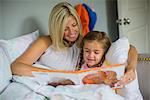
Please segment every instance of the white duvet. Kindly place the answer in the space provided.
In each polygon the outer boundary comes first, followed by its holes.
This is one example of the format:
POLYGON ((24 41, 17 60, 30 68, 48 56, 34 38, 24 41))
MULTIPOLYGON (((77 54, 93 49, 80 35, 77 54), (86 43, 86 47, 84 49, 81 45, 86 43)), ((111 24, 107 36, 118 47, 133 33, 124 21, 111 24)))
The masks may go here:
MULTIPOLYGON (((25 96, 19 97, 15 100, 42 100, 46 99, 55 100, 125 100, 120 95, 116 94, 114 90, 108 86, 106 85, 100 84, 102 85, 76 85, 60 86, 56 87, 56 88, 51 86, 45 85, 47 84, 46 81, 41 80, 41 82, 37 81, 37 79, 32 77, 26 77, 14 76, 13 78, 15 82, 17 82, 23 84, 24 86, 25 87, 31 90, 25 96)), ((14 93, 11 94, 14 95, 14 93)), ((11 100, 10 98, 9 100, 11 100)))

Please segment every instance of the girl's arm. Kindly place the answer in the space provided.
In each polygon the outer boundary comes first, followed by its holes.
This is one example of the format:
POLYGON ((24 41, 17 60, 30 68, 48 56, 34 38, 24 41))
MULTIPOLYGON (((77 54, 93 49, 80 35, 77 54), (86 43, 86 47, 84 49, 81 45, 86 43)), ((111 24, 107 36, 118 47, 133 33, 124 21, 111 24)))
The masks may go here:
MULTIPOLYGON (((12 74, 18 75, 29 76, 33 76, 32 74, 32 70, 37 70, 41 68, 39 68, 33 67, 32 64, 36 62, 45 51, 49 46, 51 43, 50 37, 48 36, 43 36, 41 37, 40 37, 34 42, 32 44, 24 53, 13 62, 12 62, 11 66, 12 74)), ((43 70, 45 70, 44 68, 43 70)))

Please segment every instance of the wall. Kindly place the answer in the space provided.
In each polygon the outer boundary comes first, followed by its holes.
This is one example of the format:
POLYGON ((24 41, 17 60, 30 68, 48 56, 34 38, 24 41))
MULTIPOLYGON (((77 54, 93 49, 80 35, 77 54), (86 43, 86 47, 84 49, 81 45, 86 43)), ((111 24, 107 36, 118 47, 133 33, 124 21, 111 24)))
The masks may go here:
POLYGON ((53 2, 51 2, 48 0, 44 0, 44 3, 43 0, 4 0, 3 3, 3 13, 5 17, 3 18, 4 22, 3 24, 4 28, 3 29, 3 33, 6 33, 1 35, 4 37, 2 38, 7 39, 19 36, 30 32, 34 30, 39 29, 41 33, 47 33, 48 21, 49 10, 53 7, 53 5, 60 1, 61 0, 53 0, 53 2))
MULTIPOLYGON (((149 28, 148 26, 149 30, 149 34, 148 35, 149 39, 147 40, 150 40, 150 0, 148 0, 149 7, 148 5, 149 15, 148 13, 149 17, 148 15, 149 23, 149 28)), ((150 54, 150 43, 148 44, 149 48, 148 50, 150 54)))
MULTIPOLYGON (((3 15, 6 17, 3 17, 3 33, 6 33, 4 34, 0 34, 3 39, 8 39, 22 35, 30 32, 34 30, 39 29, 41 33, 47 34, 48 32, 48 18, 50 11, 54 5, 61 1, 66 1, 64 0, 3 0, 3 15)), ((111 33, 107 24, 108 23, 107 21, 108 11, 106 10, 109 10, 107 6, 107 0, 93 0, 94 2, 94 7, 95 11, 97 14, 97 21, 95 26, 95 30, 99 30, 111 33)), ((69 1, 74 5, 75 5, 81 2, 81 1, 81 0, 68 0, 69 1)), ((87 5, 92 5, 91 0, 82 0, 82 1, 82 2, 89 4, 87 5)), ((112 29, 114 29, 113 27, 112 29)))
MULTIPOLYGON (((0 0, 0 35, 2 33, 2 0, 0 0)), ((2 36, 0 36, 0 37, 1 37, 2 36)))
POLYGON ((118 13, 117 6, 117 0, 106 0, 106 7, 107 11, 106 11, 107 13, 106 17, 107 15, 107 22, 108 32, 112 40, 115 41, 119 38, 119 31, 117 23, 116 25, 116 20, 118 19, 118 15, 117 11, 118 13))

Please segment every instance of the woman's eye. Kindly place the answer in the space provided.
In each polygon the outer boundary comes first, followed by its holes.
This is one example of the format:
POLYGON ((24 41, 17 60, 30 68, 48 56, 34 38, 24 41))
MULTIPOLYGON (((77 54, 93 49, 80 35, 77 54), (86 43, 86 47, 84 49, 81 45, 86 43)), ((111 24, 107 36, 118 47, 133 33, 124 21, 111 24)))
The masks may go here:
POLYGON ((68 30, 68 28, 67 28, 63 31, 67 32, 68 30))
POLYGON ((73 27, 77 26, 77 23, 75 23, 72 25, 73 27))

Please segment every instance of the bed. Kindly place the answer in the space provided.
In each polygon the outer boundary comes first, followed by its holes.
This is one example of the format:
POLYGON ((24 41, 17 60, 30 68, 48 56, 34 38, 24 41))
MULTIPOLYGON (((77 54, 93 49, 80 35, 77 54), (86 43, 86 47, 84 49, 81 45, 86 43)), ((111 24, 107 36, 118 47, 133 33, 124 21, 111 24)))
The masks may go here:
MULTIPOLYGON (((32 86, 36 86, 35 87, 31 89, 31 87, 26 86, 23 84, 16 82, 12 82, 12 75, 10 67, 11 62, 13 61, 26 50, 31 43, 39 36, 39 32, 38 30, 36 31, 31 33, 20 37, 8 40, 0 40, 0 100, 15 100, 13 99, 17 98, 17 100, 25 100, 22 98, 26 97, 27 100, 41 100, 45 99, 45 96, 43 96, 45 91, 41 90, 40 91, 41 94, 39 95, 35 92, 32 91, 37 91, 37 89, 36 85, 33 84, 32 86), (6 94, 11 94, 11 98, 7 96, 9 95, 6 94), (11 90, 13 91, 10 91, 11 90)), ((138 71, 139 83, 138 85, 138 79, 135 80, 132 84, 128 86, 132 95, 128 97, 137 97, 133 99, 125 99, 128 100, 142 100, 142 97, 139 90, 142 90, 141 91, 144 98, 144 100, 149 100, 150 91, 149 89, 150 85, 150 81, 148 79, 147 81, 149 74, 148 76, 148 71, 150 71, 150 66, 149 68, 150 63, 149 60, 145 59, 145 57, 149 57, 150 55, 146 54, 139 54, 138 64, 137 73, 138 71), (135 89, 135 91, 131 91, 135 89), (140 89, 139 88, 140 85, 140 89), (132 94, 133 93, 135 94, 132 94)), ((85 100, 93 100, 93 92, 90 91, 91 95, 85 100), (89 97, 92 96, 92 99, 89 97)), ((70 99, 56 99, 56 95, 52 97, 51 96, 51 100, 68 100, 70 99)), ((48 87, 51 89, 47 89, 47 87, 41 88, 44 89, 46 89, 46 93, 50 92, 52 92, 48 90, 53 90, 53 87, 48 87)), ((83 90, 82 93, 83 96, 87 96, 87 91, 83 90)), ((65 87, 59 87, 57 90, 64 92, 65 91, 61 91, 65 87)), ((80 99, 81 92, 80 90, 80 94, 76 95, 73 94, 73 96, 79 96, 80 99)), ((93 89, 97 88, 97 86, 93 86, 89 89, 93 89)), ((86 89, 89 88, 89 85, 88 87, 87 85, 86 89)), ((79 88, 77 87, 73 87, 74 88, 79 88)), ((71 88, 69 87, 71 89, 73 88, 71 87, 71 88)), ((45 94, 48 95, 50 94, 45 94)), ((106 99, 109 100, 111 99, 106 99)), ((71 91, 73 90, 69 90, 71 91)), ((57 97, 59 98, 59 96, 57 97)), ((96 100, 95 98, 94 100, 96 100)), ((116 98, 115 100, 117 100, 116 98)))
POLYGON ((137 69, 139 82, 139 86, 144 99, 145 100, 150 100, 150 80, 149 79, 150 75, 149 71, 150 73, 150 54, 139 54, 138 56, 138 60, 137 69))

